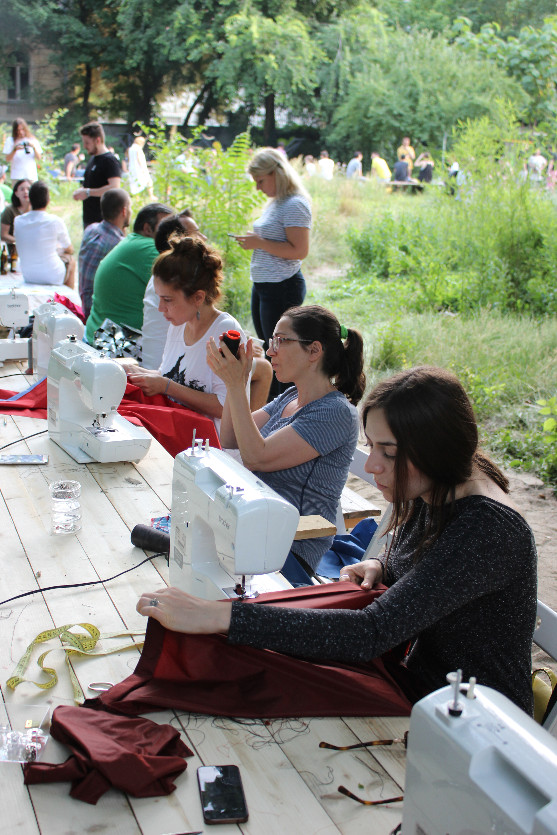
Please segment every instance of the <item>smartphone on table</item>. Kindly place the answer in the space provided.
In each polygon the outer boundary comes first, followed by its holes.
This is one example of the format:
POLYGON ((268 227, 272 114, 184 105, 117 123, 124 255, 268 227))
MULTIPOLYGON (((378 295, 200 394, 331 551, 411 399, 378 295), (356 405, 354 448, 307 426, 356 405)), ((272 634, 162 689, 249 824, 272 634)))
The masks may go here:
POLYGON ((202 766, 197 769, 197 775, 204 819, 206 824, 231 823, 242 823, 248 821, 248 812, 239 770, 236 765, 223 765, 219 766, 202 766))

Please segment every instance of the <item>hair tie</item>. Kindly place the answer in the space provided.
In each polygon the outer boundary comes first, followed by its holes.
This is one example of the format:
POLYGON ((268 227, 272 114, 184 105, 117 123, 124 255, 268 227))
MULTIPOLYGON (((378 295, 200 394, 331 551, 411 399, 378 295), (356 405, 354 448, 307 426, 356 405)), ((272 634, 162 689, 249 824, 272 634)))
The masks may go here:
POLYGON ((341 340, 345 340, 348 336, 348 330, 344 325, 340 325, 340 336, 341 340))

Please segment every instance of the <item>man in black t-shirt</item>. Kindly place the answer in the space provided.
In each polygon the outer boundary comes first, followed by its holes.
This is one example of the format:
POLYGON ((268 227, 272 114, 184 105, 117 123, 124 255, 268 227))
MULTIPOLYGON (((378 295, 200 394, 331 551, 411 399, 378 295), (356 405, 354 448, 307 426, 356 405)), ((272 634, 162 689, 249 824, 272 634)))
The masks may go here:
POLYGON ((83 187, 76 190, 73 194, 74 200, 83 200, 83 224, 84 228, 93 223, 101 221, 100 198, 107 190, 120 187, 121 171, 120 164, 114 155, 109 152, 105 144, 105 137, 103 127, 97 122, 90 122, 80 129, 84 148, 90 155, 83 180, 83 187))

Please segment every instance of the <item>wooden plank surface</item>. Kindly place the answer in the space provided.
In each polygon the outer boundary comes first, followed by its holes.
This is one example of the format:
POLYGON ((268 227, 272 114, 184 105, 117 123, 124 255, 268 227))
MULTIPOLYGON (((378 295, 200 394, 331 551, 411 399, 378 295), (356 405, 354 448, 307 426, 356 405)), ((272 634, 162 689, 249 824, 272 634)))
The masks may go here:
MULTIPOLYGON (((0 831, 52 835, 87 832, 142 833, 146 835, 207 829, 203 822, 195 772, 198 765, 237 763, 242 774, 250 815, 248 824, 220 826, 221 835, 241 831, 249 835, 390 832, 401 819, 402 805, 368 808, 338 793, 341 782, 358 795, 374 799, 399 795, 404 775, 404 752, 388 749, 336 752, 318 748, 322 738, 338 745, 403 733, 409 719, 313 719, 236 721, 217 717, 161 712, 149 717, 176 726, 194 753, 172 796, 137 800, 112 789, 94 807, 69 798, 69 784, 24 787, 19 765, 0 763, 3 786, 4 811, 0 831)), ((152 517, 167 514, 171 499, 172 458, 154 441, 147 457, 137 464, 78 465, 44 434, 17 443, 13 451, 49 454, 48 465, 0 467, 0 521, 5 569, 0 575, 0 599, 50 585, 95 582, 138 564, 146 555, 131 545, 130 532, 136 523, 148 523, 152 517), (82 529, 75 535, 57 538, 50 533, 49 482, 59 478, 76 478, 82 485, 82 529)), ((59 641, 49 656, 60 677, 57 685, 46 692, 27 682, 12 692, 4 684, 30 641, 42 630, 65 624, 91 622, 104 632, 143 631, 147 622, 134 609, 141 591, 167 583, 169 571, 164 558, 157 558, 115 580, 85 587, 44 592, 0 606, 0 619, 3 639, 0 645, 1 688, 8 717, 24 706, 34 704, 73 704, 73 694, 59 641)), ((134 669, 139 656, 137 648, 111 655, 75 660, 72 665, 84 691, 93 680, 121 681, 134 669)), ((46 422, 29 418, 0 416, 0 445, 44 429, 46 422)), ((61 762, 68 753, 51 739, 44 759, 61 762)), ((37 649, 26 677, 42 679, 36 664, 37 649)), ((15 376, 9 380, 13 391, 18 389, 15 376)), ((100 648, 110 648, 111 639, 104 639, 100 648)))

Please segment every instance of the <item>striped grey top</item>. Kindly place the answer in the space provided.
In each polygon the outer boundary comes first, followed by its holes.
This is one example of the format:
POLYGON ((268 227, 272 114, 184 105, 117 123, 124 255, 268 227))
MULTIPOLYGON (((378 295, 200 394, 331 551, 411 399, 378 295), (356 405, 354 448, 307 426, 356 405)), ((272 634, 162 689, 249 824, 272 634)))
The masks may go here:
MULTIPOLYGON (((287 240, 286 229, 290 227, 301 227, 310 229, 312 224, 311 206, 306 197, 300 194, 294 194, 281 199, 274 199, 267 204, 261 216, 253 225, 254 231, 264 239, 283 242, 287 240)), ((255 249, 252 254, 250 271, 252 282, 281 282, 296 274, 301 267, 301 260, 290 260, 272 255, 261 249, 255 249)))
MULTIPOLYGON (((294 414, 285 418, 280 417, 285 406, 297 396, 296 388, 292 387, 263 408, 270 414, 270 420, 260 429, 264 439, 285 426, 292 426, 296 433, 319 453, 319 457, 299 465, 274 472, 256 472, 258 477, 295 506, 302 515, 318 514, 330 521, 335 521, 338 502, 345 483, 358 438, 358 416, 356 408, 340 392, 335 391, 305 405, 294 414)), ((293 550, 312 567, 316 567, 321 557, 330 547, 333 537, 322 537, 314 539, 297 541, 293 550)))

